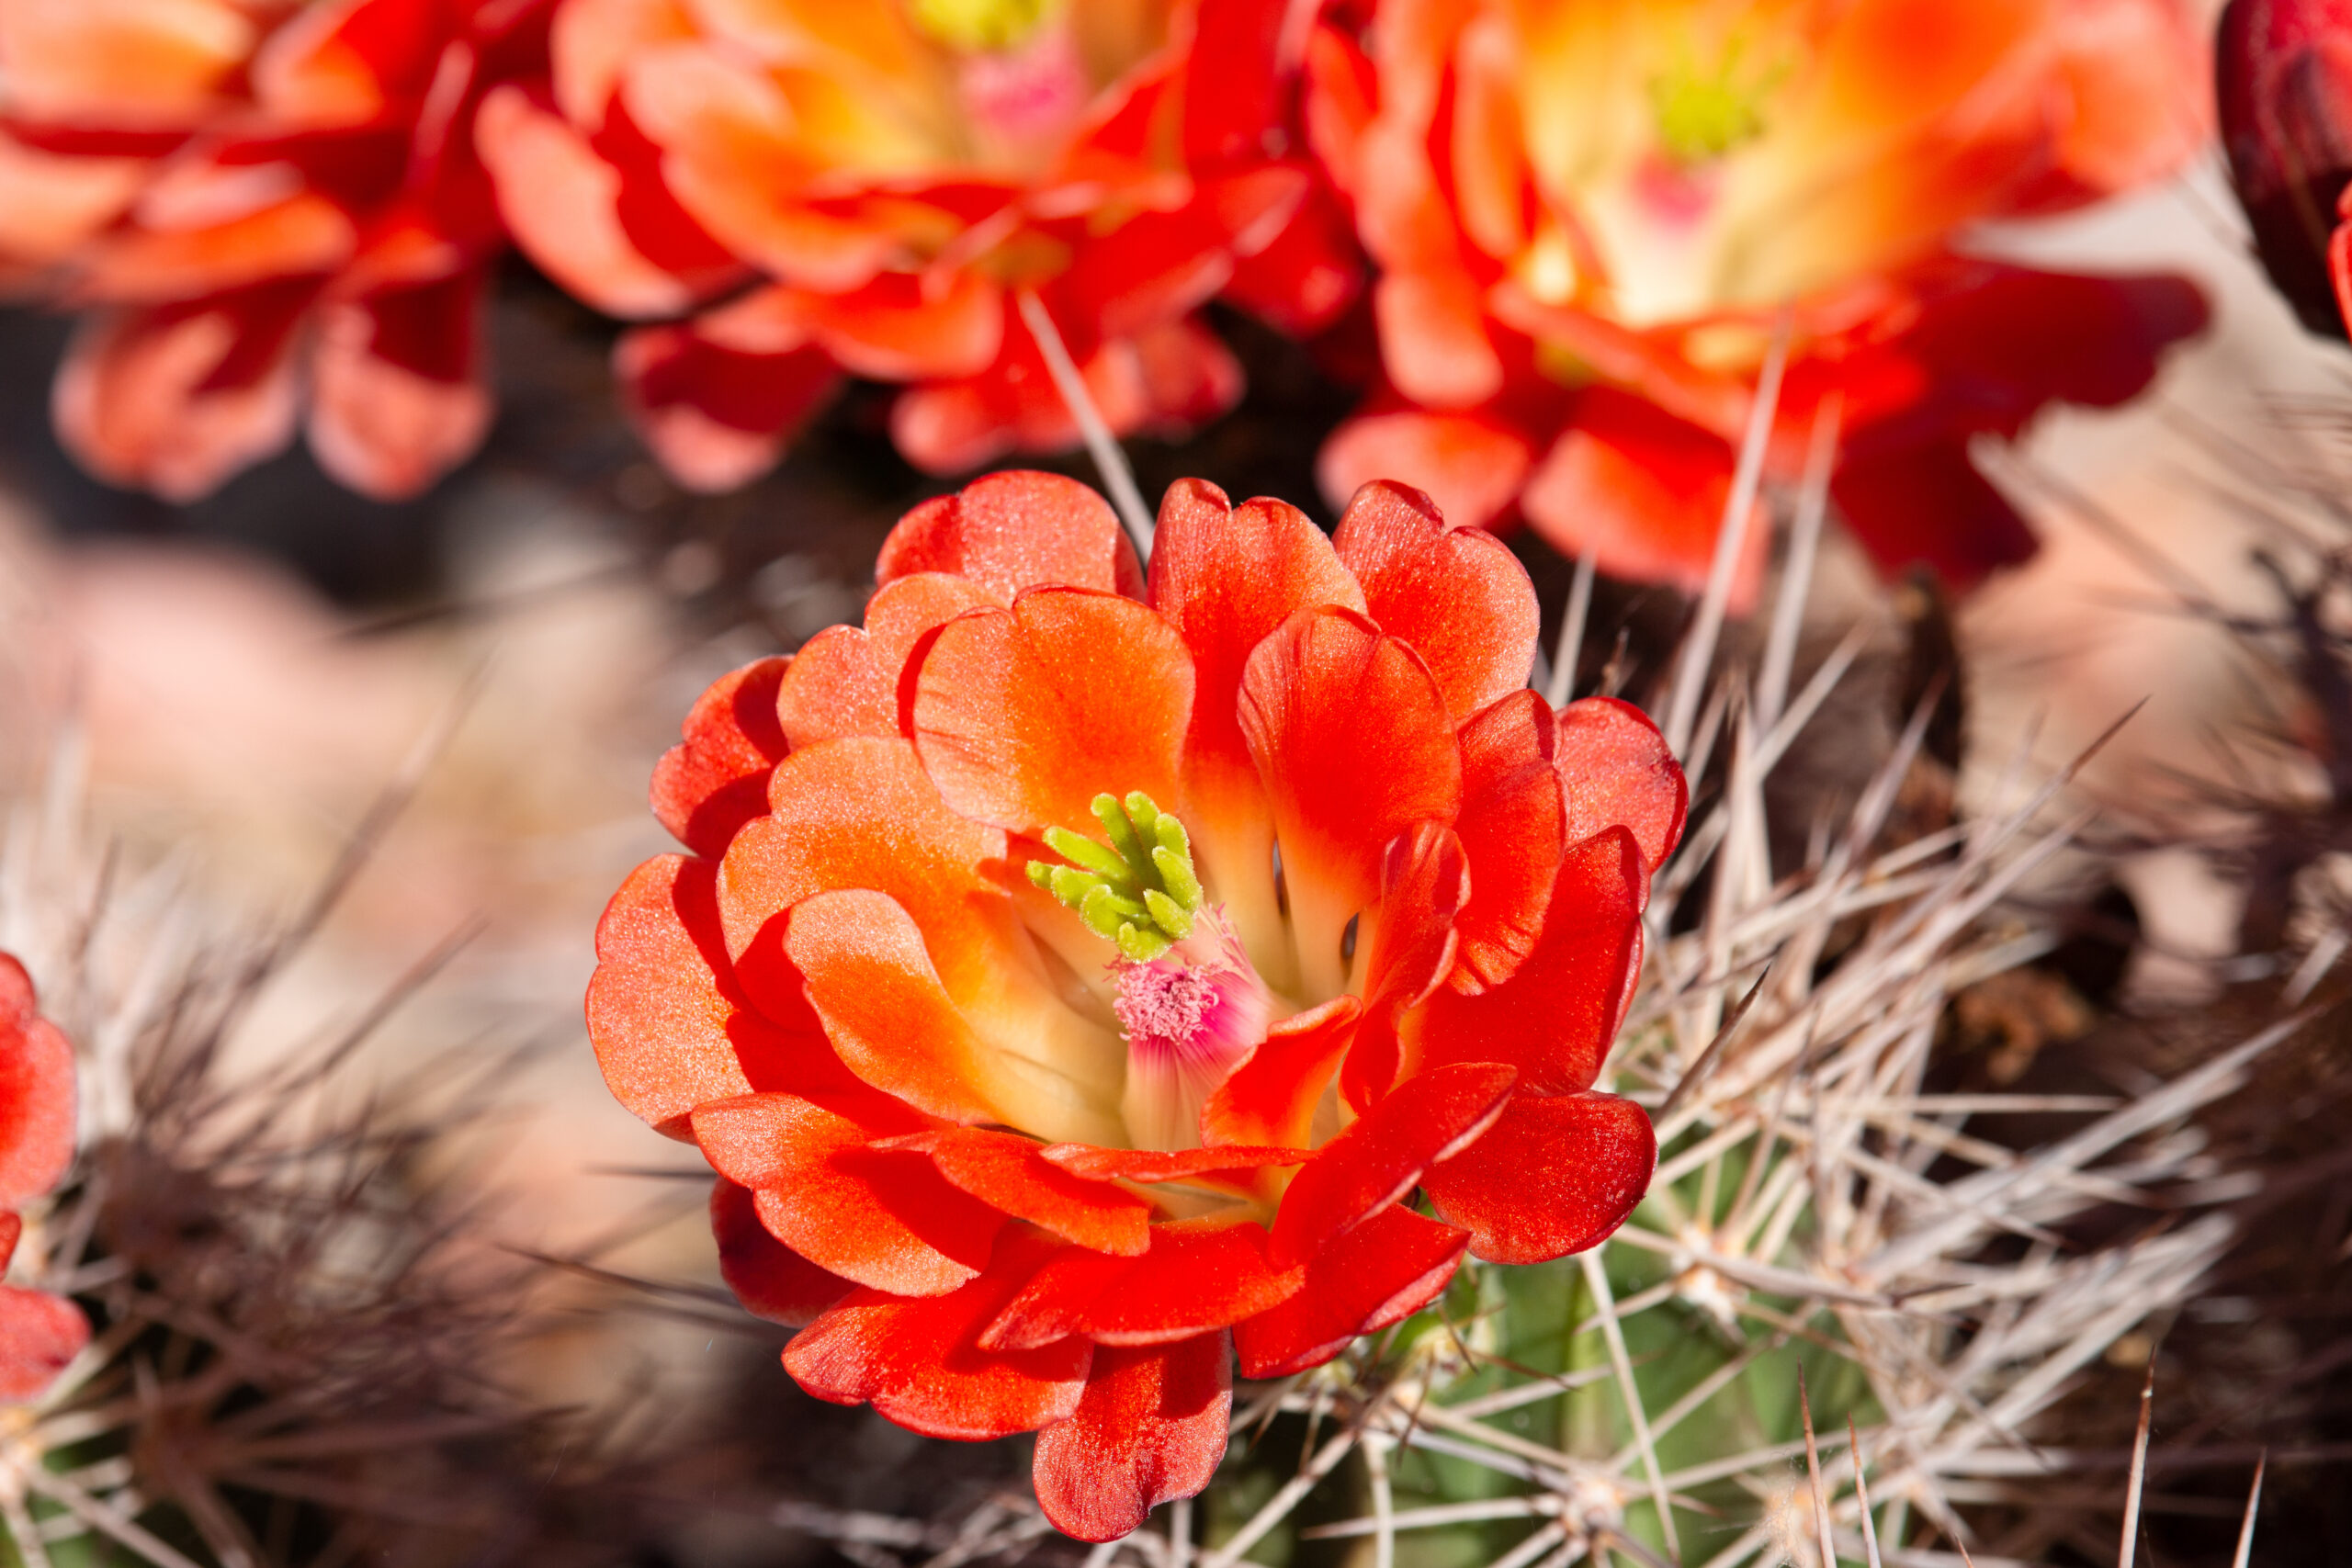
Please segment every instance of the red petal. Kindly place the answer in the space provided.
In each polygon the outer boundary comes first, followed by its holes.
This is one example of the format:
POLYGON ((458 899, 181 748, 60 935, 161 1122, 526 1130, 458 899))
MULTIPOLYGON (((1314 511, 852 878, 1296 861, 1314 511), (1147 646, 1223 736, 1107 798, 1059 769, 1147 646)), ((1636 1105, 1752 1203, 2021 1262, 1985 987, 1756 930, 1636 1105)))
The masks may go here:
POLYGON ((1326 608, 1302 611, 1261 642, 1246 665, 1239 706, 1241 728, 1272 808, 1297 939, 1303 985, 1310 996, 1348 991, 1340 944, 1347 921, 1376 899, 1383 852, 1397 833, 1421 819, 1452 822, 1461 797, 1461 758, 1443 699, 1428 669, 1409 648, 1349 610, 1326 608))
POLYGON ((1559 710, 1557 740, 1554 754, 1566 798, 1568 842, 1577 842, 1617 824, 1631 829, 1647 867, 1654 872, 1679 841, 1686 819, 1689 796, 1687 780, 1655 724, 1641 710, 1617 699, 1598 697, 1580 700, 1559 710))
POLYGON ((1291 1183, 1274 1224, 1270 1256, 1279 1266, 1306 1261, 1381 1210, 1399 1200, 1422 1179, 1425 1170, 1480 1139, 1510 1101, 1516 1070, 1503 1064, 1459 1064, 1420 1073, 1407 1080, 1324 1147, 1291 1183))
POLYGON ((79 1307, 63 1297, 21 1288, 0 1286, 0 1402, 19 1403, 38 1398, 89 1341, 91 1328, 79 1307))
POLYGON ((1422 1309, 1446 1287, 1469 1245, 1469 1234, 1394 1204, 1379 1211, 1314 1258, 1299 1292, 1282 1304, 1235 1325, 1235 1340, 1245 1376, 1254 1379, 1282 1378, 1325 1363, 1362 1335, 1375 1332, 1422 1309))
POLYGON ((1570 840, 1567 815, 1556 766, 1558 728, 1553 714, 1537 694, 1524 690, 1508 695, 1473 717, 1459 732, 1464 768, 1464 804, 1456 826, 1471 871, 1471 896, 1454 921, 1461 941, 1454 983, 1470 989, 1498 984, 1511 974, 1538 942, 1561 852, 1570 840))
POLYGON ((1341 1090, 1351 1107, 1362 1111, 1388 1093, 1402 1058, 1397 1029, 1402 1016, 1441 983, 1453 965, 1458 944, 1454 916, 1469 896, 1471 885, 1461 841, 1452 829, 1434 823, 1419 823, 1392 841, 1384 861, 1381 899, 1367 970, 1369 1001, 1341 1074, 1341 1090))
POLYGON ((1474 997, 1442 987, 1408 1016, 1405 1026, 1408 1055, 1422 1070, 1444 1063, 1510 1063, 1518 1068, 1528 1091, 1568 1095, 1591 1086, 1629 1002, 1642 954, 1641 917, 1648 885, 1638 848, 1629 829, 1612 828, 1569 849, 1560 863, 1540 945, 1508 981, 1474 997))
POLYGON ((1176 800, 1179 754, 1194 693, 1190 658, 1175 630, 1144 604, 1104 592, 1041 587, 1023 592, 1010 610, 975 611, 942 627, 914 675, 911 732, 926 770, 948 802, 964 816, 1034 834, 1052 826, 1091 831, 1091 801, 1105 790, 1120 796, 1137 789, 1171 807, 1176 800))
POLYGON ((1564 1096, 1513 1095, 1500 1121, 1464 1154, 1430 1170, 1423 1184, 1440 1217, 1473 1232, 1472 1251, 1486 1260, 1510 1265, 1545 1261, 1595 1246, 1620 1226, 1644 1196, 1656 1163, 1656 1140, 1649 1120, 1638 1104, 1614 1096, 1589 1092, 1564 1096))
POLYGON ((616 344, 612 361, 626 412, 664 468, 685 489, 716 493, 738 488, 774 467, 788 442, 838 385, 841 374, 828 355, 811 344, 774 352, 753 353, 714 342, 689 324, 650 326, 626 333, 616 344))
POLYGON ((1227 904, 1247 947, 1272 952, 1284 940, 1272 875, 1272 829, 1269 809, 1239 727, 1237 704, 1247 660, 1260 641, 1299 610, 1327 604, 1362 611, 1364 595, 1323 534, 1303 513, 1279 501, 1255 500, 1232 509, 1222 491, 1203 480, 1182 479, 1163 498, 1150 566, 1150 603, 1178 631, 1193 658, 1194 694, 1183 751, 1184 810, 1214 897, 1227 904))
POLYGON ((906 514, 885 541, 876 563, 876 581, 882 584, 918 571, 944 571, 969 577, 1007 604, 1024 588, 1050 584, 1091 588, 1109 592, 1138 592, 1142 574, 1115 514, 1099 494, 1070 478, 1032 471, 1008 471, 978 479, 957 494, 927 502, 906 514))
POLYGON ((1035 1142, 1010 1134, 976 1128, 953 1128, 918 1136, 908 1144, 927 1152, 943 1176, 956 1187, 1009 1215, 1035 1224, 1078 1246, 1106 1254, 1130 1257, 1142 1255, 1150 1244, 1151 1202, 1102 1179, 1081 1177, 1049 1158, 1035 1142))
POLYGON ((857 1120, 794 1095, 762 1093, 700 1107, 694 1115, 695 1134, 705 1155, 726 1179, 752 1190, 760 1220, 783 1245, 820 1267, 874 1289, 909 1296, 935 1296, 956 1290, 984 1269, 1004 1217, 948 1184, 920 1154, 867 1147, 874 1139, 921 1130, 920 1118, 888 1107, 862 1106, 857 1120))
POLYGON ((478 321, 484 275, 472 270, 438 284, 385 291, 361 300, 327 302, 315 313, 306 433, 312 455, 331 478, 378 501, 405 501, 421 493, 481 446, 494 417, 492 399, 482 380, 478 321), (457 358, 448 374, 424 373, 404 359, 404 347, 435 361, 457 358))
POLYGON ((901 676, 910 655, 926 634, 967 611, 994 603, 986 589, 967 579, 927 571, 897 580, 880 589, 867 604, 864 628, 838 626, 821 630, 794 656, 778 694, 777 708, 784 734, 799 748, 850 735, 893 737, 900 734, 901 676))
POLYGON ((0 1213, 0 1271, 5 1269, 22 1236, 23 1225, 21 1215, 13 1212, 0 1213))
POLYGON ((1270 1027, 1266 1039, 1247 1055, 1204 1104, 1202 1120, 1204 1141, 1211 1145, 1283 1145, 1303 1149, 1309 1144, 1314 1115, 1352 1039, 1361 1010, 1354 997, 1345 995, 1270 1027))
POLYGON ((1159 1503, 1196 1495, 1207 1485, 1226 1454, 1229 1437, 1231 1382, 1229 1337, 1220 1331, 1161 1347, 1131 1348, 1104 1346, 1096 1349, 1083 1398, 1075 1416, 1041 1432, 1033 1462, 1035 1493, 1047 1518, 1065 1534, 1088 1542, 1114 1540, 1137 1529, 1159 1503))
POLYGON ((1448 520, 1464 526, 1486 527, 1506 517, 1515 503, 1532 460, 1527 438, 1503 423, 1479 415, 1431 412, 1414 409, 1359 415, 1345 422, 1327 438, 1316 463, 1317 488, 1333 505, 1340 505, 1374 480, 1398 479, 1428 493, 1448 520))
POLYGON ((904 1301, 872 1291, 856 1292, 797 1335, 785 1351, 784 1367, 810 1394, 838 1404, 871 1403, 878 1414, 912 1431, 937 1438, 978 1441, 1037 1428, 1075 1415, 1082 1397, 1094 1347, 1074 1337, 1035 1348, 1012 1351, 984 1350, 975 1342, 978 1329, 994 1318, 1026 1278, 1025 1269, 996 1269, 953 1293, 926 1300, 904 1301))
POLYGON ((0 1203, 13 1205, 50 1190, 64 1174, 74 1156, 75 1131, 75 1069, 73 1047, 60 1030, 37 1013, 34 987, 27 972, 14 957, 0 953, 0 1203))
POLYGON ((1973 585, 1997 569, 2030 559, 2039 545, 2030 525, 2009 500, 1979 471, 1968 452, 1968 434, 1960 431, 1941 439, 1905 445, 1863 441, 1849 444, 1831 485, 1838 513, 1883 574, 1891 578, 1915 564, 1928 566, 1948 583, 1960 588, 1973 585))
POLYGON ((752 1191, 720 1177, 714 1184, 709 1211, 723 1280, 747 1310, 757 1316, 791 1326, 805 1325, 855 1287, 854 1282, 810 1263, 775 1239, 761 1222, 752 1191))
POLYGON ((1363 585, 1369 613, 1385 633, 1411 644, 1435 677, 1456 724, 1526 682, 1536 646, 1540 616, 1532 582, 1509 547, 1476 525, 1449 525, 1425 493, 1393 481, 1376 480, 1355 493, 1333 535, 1336 552, 1363 585))
POLYGON ((1138 1258, 1107 1259, 1100 1254, 1070 1249, 1046 1265, 988 1327, 982 1343, 1008 1348, 1043 1344, 1066 1336, 1084 1336, 1110 1345, 1159 1345, 1224 1326, 1268 1309, 1297 1291, 1303 1272, 1295 1267, 1277 1268, 1268 1262, 1266 1230, 1255 1223, 1213 1218, 1155 1224, 1150 1250, 1138 1258))
POLYGON ((599 962, 585 1000, 588 1031, 607 1086, 624 1107, 671 1136, 686 1137, 685 1118, 697 1105, 756 1090, 844 1083, 848 1076, 803 1006, 796 1005, 790 1017, 801 1027, 783 1027, 751 1010, 735 982, 721 936, 713 863, 668 854, 639 866, 608 904, 595 936, 599 962))
POLYGON ((789 749, 777 712, 779 687, 792 660, 768 657, 720 676, 695 702, 682 728, 684 739, 662 756, 654 771, 650 797, 655 816, 676 839, 698 854, 718 859, 741 825, 767 811, 767 776, 789 749))

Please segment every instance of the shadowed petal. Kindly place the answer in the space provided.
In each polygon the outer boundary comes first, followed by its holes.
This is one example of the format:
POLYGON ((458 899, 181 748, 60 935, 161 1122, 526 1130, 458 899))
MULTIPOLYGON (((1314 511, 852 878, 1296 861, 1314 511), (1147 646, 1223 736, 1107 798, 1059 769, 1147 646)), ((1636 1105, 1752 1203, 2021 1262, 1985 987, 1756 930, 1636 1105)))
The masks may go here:
POLYGON ((759 1218, 753 1192, 721 1177, 715 1182, 709 1207, 722 1279, 746 1309, 757 1316, 790 1326, 805 1325, 855 1287, 855 1282, 818 1267, 777 1241, 759 1218))
POLYGON ((653 814, 674 837, 698 854, 717 860, 740 827, 766 811, 768 774, 789 750, 778 716, 778 691, 791 660, 767 657, 721 676, 697 699, 682 727, 683 740, 664 754, 655 768, 651 787, 653 814))
POLYGON ((1453 981, 1466 990, 1504 981, 1533 949, 1540 937, 1561 852, 1571 838, 1556 764, 1558 724, 1539 695, 1522 689, 1504 697, 1466 722, 1459 733, 1464 769, 1464 805, 1455 825, 1472 873, 1470 897, 1454 919, 1461 944, 1453 981))
POLYGON ((1230 1338, 1221 1330, 1168 1345, 1132 1348, 1101 1345, 1094 1354, 1084 1397, 1073 1416, 1041 1432, 1034 1461, 1034 1483, 1040 1505, 1057 1529, 1080 1540, 1112 1541, 1137 1529, 1159 1503, 1196 1495, 1206 1486, 1227 1452, 1231 1405, 1230 1338))

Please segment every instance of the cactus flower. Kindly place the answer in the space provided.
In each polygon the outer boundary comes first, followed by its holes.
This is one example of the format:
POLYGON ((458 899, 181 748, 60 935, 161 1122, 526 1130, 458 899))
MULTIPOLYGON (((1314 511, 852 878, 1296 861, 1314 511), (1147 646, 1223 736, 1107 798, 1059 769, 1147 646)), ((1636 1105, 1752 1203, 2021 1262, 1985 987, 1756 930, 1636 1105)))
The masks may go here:
POLYGON ((802 1326, 784 1359, 803 1388, 935 1436, 978 1439, 1035 1429, 1037 1495, 1062 1530, 1098 1541, 1132 1530, 1157 1502, 1198 1492, 1225 1454, 1231 1379, 1299 1372, 1431 1302, 1464 1255, 1523 1264, 1592 1247, 1619 1225, 1645 1190, 1657 1150, 1643 1110, 1593 1088, 1637 974, 1650 874, 1681 832, 1686 785, 1655 728, 1633 707, 1595 698, 1555 711, 1526 688, 1538 620, 1525 572, 1489 534, 1451 526, 1419 491, 1369 485, 1329 537, 1295 508, 1183 481, 1169 491, 1147 577, 1103 501, 1073 480, 1008 472, 915 509, 885 542, 865 620, 724 678, 698 703, 654 778, 655 810, 687 849, 640 867, 605 916, 587 1019, 608 1085, 628 1108, 710 1159, 722 1269, 751 1310, 802 1326))
MULTIPOLYGON (((24 1229, 16 1206, 49 1191, 62 1178, 74 1156, 75 1128, 75 1077, 73 1047, 56 1027, 38 1013, 32 982, 16 958, 0 953, 0 1270, 13 1258, 24 1229)), ((37 1398, 87 1342, 91 1330, 80 1309, 63 1297, 18 1286, 0 1286, 0 1401, 19 1402, 37 1398)))

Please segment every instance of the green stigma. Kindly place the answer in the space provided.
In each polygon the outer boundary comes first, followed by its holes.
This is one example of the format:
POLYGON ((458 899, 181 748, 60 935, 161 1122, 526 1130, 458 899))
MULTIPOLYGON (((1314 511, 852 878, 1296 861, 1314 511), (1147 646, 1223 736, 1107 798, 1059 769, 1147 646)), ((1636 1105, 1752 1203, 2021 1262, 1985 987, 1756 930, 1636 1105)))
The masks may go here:
POLYGON ((909 0, 909 16, 922 30, 939 42, 960 51, 1003 51, 1027 41, 1059 7, 1060 0, 909 0))
POLYGON ((1195 871, 1188 833, 1176 816, 1160 812, 1147 795, 1135 791, 1123 801, 1105 792, 1090 806, 1108 839, 1107 844, 1060 827, 1048 829, 1044 835, 1046 844, 1071 864, 1028 862, 1028 879, 1078 913, 1089 929, 1114 943, 1125 958, 1147 964, 1189 935, 1205 897, 1195 871))
POLYGON ((1784 69, 1769 68, 1743 78, 1740 68, 1747 40, 1735 35, 1712 70, 1701 67, 1688 44, 1679 49, 1675 65, 1650 82, 1650 95, 1659 142, 1668 156, 1678 164, 1693 164, 1716 160, 1764 132, 1760 104, 1786 73, 1784 69))

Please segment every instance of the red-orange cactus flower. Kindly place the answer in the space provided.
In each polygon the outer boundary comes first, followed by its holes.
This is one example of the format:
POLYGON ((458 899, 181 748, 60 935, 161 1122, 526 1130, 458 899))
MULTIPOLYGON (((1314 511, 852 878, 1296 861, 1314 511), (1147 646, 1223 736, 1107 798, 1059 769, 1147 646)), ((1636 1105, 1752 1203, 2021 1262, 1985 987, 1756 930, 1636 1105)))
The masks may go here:
MULTIPOLYGON (((74 1155, 75 1126, 74 1050, 62 1033, 37 1012, 34 987, 18 961, 0 952, 0 1269, 5 1269, 23 1232, 15 1206, 48 1191, 62 1179, 74 1155)), ((0 1402, 37 1398, 89 1340, 89 1324, 74 1303, 59 1296, 14 1286, 0 1286, 0 1402)))
POLYGON ((2062 210, 2169 172, 2197 145, 2205 121, 2199 43, 2172 0, 1874 0, 1619 5, 1603 0, 1378 0, 1320 25, 1309 48, 1309 128, 1381 273, 1372 296, 1386 385, 1324 449, 1323 481, 1335 500, 1373 472, 1397 474, 1430 490, 1458 521, 1525 519, 1570 554, 1589 547, 1605 571, 1694 587, 1706 577, 1741 435, 1777 321, 1788 310, 1792 344, 1771 459, 1793 471, 1824 395, 1841 392, 1846 439, 1836 492, 1842 513, 1883 566, 1923 560, 1964 581, 2031 549, 2023 523, 1967 461, 1973 434, 2011 434, 2052 399, 2106 405, 2133 395, 2154 375, 2155 351, 2202 324, 2201 299, 2179 279, 2064 277, 1961 258, 1953 249, 1971 222, 2062 210))
POLYGON ((1011 472, 912 511, 885 543, 865 621, 724 678, 697 705, 653 783, 656 812, 690 850, 641 866, 605 916, 587 1017, 608 1085, 641 1118, 697 1145, 721 1175, 712 1210, 726 1276, 752 1310, 803 1327, 785 1362, 806 1389, 935 1436, 978 1439, 1036 1428, 1037 1495, 1057 1526, 1086 1540, 1121 1536, 1161 1500, 1197 1493, 1225 1453, 1231 1357, 1250 1377, 1302 1371, 1430 1302, 1467 1251, 1505 1263, 1551 1259, 1602 1240, 1643 1195, 1656 1154, 1645 1113, 1592 1088, 1637 974, 1650 874, 1681 832, 1686 786, 1655 728, 1634 708, 1596 698, 1555 712, 1526 688, 1538 617, 1524 571, 1491 535, 1450 526, 1417 491, 1369 485, 1329 538, 1295 508, 1185 481, 1168 493, 1148 581, 1102 500, 1069 479, 1011 472))
POLYGON ((67 446, 99 477, 180 501, 198 497, 306 430, 313 455, 341 483, 384 499, 419 491, 478 447, 492 419, 479 318, 490 264, 504 242, 468 127, 486 86, 509 73, 544 69, 546 0, 327 0, 299 7, 208 0, 0 0, 0 262, 18 286, 87 313, 54 389, 55 422, 67 446))
POLYGON ((589 303, 617 316, 659 321, 625 336, 616 356, 627 404, 661 460, 689 486, 729 489, 764 469, 842 371, 899 384, 892 430, 905 456, 933 471, 966 470, 1006 451, 1072 446, 1079 434, 1014 305, 1019 289, 1038 293, 1108 423, 1121 432, 1189 425, 1226 409, 1239 393, 1240 370, 1195 310, 1220 289, 1292 326, 1314 326, 1338 313, 1354 289, 1353 249, 1304 155, 1289 156, 1282 0, 789 0, 718 7, 670 0, 560 0, 548 87, 503 89, 485 107, 478 135, 516 239, 542 268, 589 303), (696 306, 748 282, 755 286, 681 321, 696 306))

